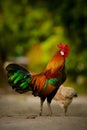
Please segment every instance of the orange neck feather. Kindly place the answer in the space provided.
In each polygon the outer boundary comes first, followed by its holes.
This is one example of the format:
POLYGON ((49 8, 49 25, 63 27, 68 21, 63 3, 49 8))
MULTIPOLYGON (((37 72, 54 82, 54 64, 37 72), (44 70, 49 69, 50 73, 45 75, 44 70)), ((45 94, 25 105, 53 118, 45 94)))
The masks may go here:
POLYGON ((53 73, 58 72, 64 65, 65 59, 60 53, 60 51, 57 51, 57 52, 50 61, 47 66, 45 70, 47 71, 50 70, 52 74, 53 73))

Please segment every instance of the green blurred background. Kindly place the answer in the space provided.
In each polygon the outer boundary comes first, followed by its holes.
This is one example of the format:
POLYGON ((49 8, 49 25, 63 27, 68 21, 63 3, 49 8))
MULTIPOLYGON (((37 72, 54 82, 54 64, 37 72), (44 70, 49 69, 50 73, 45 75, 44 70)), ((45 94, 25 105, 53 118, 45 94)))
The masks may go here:
POLYGON ((57 44, 61 42, 65 44, 67 44, 68 43, 71 49, 69 56, 66 62, 67 76, 67 80, 64 84, 66 85, 64 86, 69 86, 74 87, 77 91, 79 93, 83 93, 87 94, 87 1, 83 0, 35 0, 37 1, 29 0, 0 0, 0 91, 3 91, 8 93, 7 82, 3 68, 7 62, 12 62, 10 61, 22 63, 27 66, 28 69, 32 72, 36 73, 42 71, 45 67, 49 60, 57 50, 57 44))

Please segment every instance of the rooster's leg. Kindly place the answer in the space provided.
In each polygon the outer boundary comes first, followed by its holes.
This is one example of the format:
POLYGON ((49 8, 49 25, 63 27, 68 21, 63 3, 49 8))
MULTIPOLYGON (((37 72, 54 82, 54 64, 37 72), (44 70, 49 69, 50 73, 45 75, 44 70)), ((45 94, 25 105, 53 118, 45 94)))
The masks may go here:
POLYGON ((49 112, 49 115, 52 116, 52 110, 50 104, 51 103, 47 101, 48 108, 49 112))
POLYGON ((45 99, 43 100, 44 99, 40 99, 40 103, 41 101, 40 106, 40 114, 38 115, 42 116, 43 108, 43 104, 45 99))

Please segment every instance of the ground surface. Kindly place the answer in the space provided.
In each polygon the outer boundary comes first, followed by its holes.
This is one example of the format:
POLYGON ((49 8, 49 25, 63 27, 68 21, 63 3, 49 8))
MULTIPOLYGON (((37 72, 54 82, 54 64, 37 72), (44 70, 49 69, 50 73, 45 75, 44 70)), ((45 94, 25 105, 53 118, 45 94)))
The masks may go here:
POLYGON ((87 96, 83 96, 79 95, 78 98, 75 98, 69 108, 67 114, 67 115, 65 118, 63 111, 57 103, 57 102, 53 100, 51 105, 52 107, 53 113, 53 117, 47 116, 48 112, 47 105, 45 101, 44 108, 44 112, 42 117, 39 116, 39 102, 40 104, 39 98, 28 95, 0 95, 0 130, 87 130, 87 96))

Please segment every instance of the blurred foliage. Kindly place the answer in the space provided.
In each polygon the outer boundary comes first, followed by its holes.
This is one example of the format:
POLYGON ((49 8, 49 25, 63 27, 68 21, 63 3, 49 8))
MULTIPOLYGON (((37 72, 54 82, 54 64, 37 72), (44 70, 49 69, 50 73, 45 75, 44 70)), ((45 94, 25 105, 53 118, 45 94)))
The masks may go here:
MULTIPOLYGON (((82 76, 85 78, 87 75, 87 1, 83 0, 60 0, 62 1, 54 0, 55 1, 49 0, 38 0, 34 1, 30 0, 0 0, 0 64, 0 69, 2 69, 2 64, 6 61, 10 59, 14 56, 22 56, 24 55, 28 57, 30 62, 29 67, 31 70, 37 72, 42 70, 46 65, 49 60, 55 52, 57 49, 57 45, 59 42, 63 42, 64 44, 68 43, 69 44, 71 49, 69 57, 67 60, 66 64, 69 77, 73 80, 77 82, 78 80, 78 76, 82 76)), ((87 81, 87 80, 85 80, 85 85, 87 81)))
POLYGON ((57 46, 59 42, 60 44, 60 41, 64 43, 65 44, 69 42, 64 36, 64 31, 62 27, 56 27, 56 30, 54 27, 54 34, 46 39, 45 42, 44 40, 40 46, 38 43, 33 46, 32 46, 31 50, 26 53, 26 55, 29 59, 30 60, 29 69, 33 71, 38 72, 39 70, 39 72, 43 70, 46 66, 49 61, 56 52, 58 50, 57 46))

